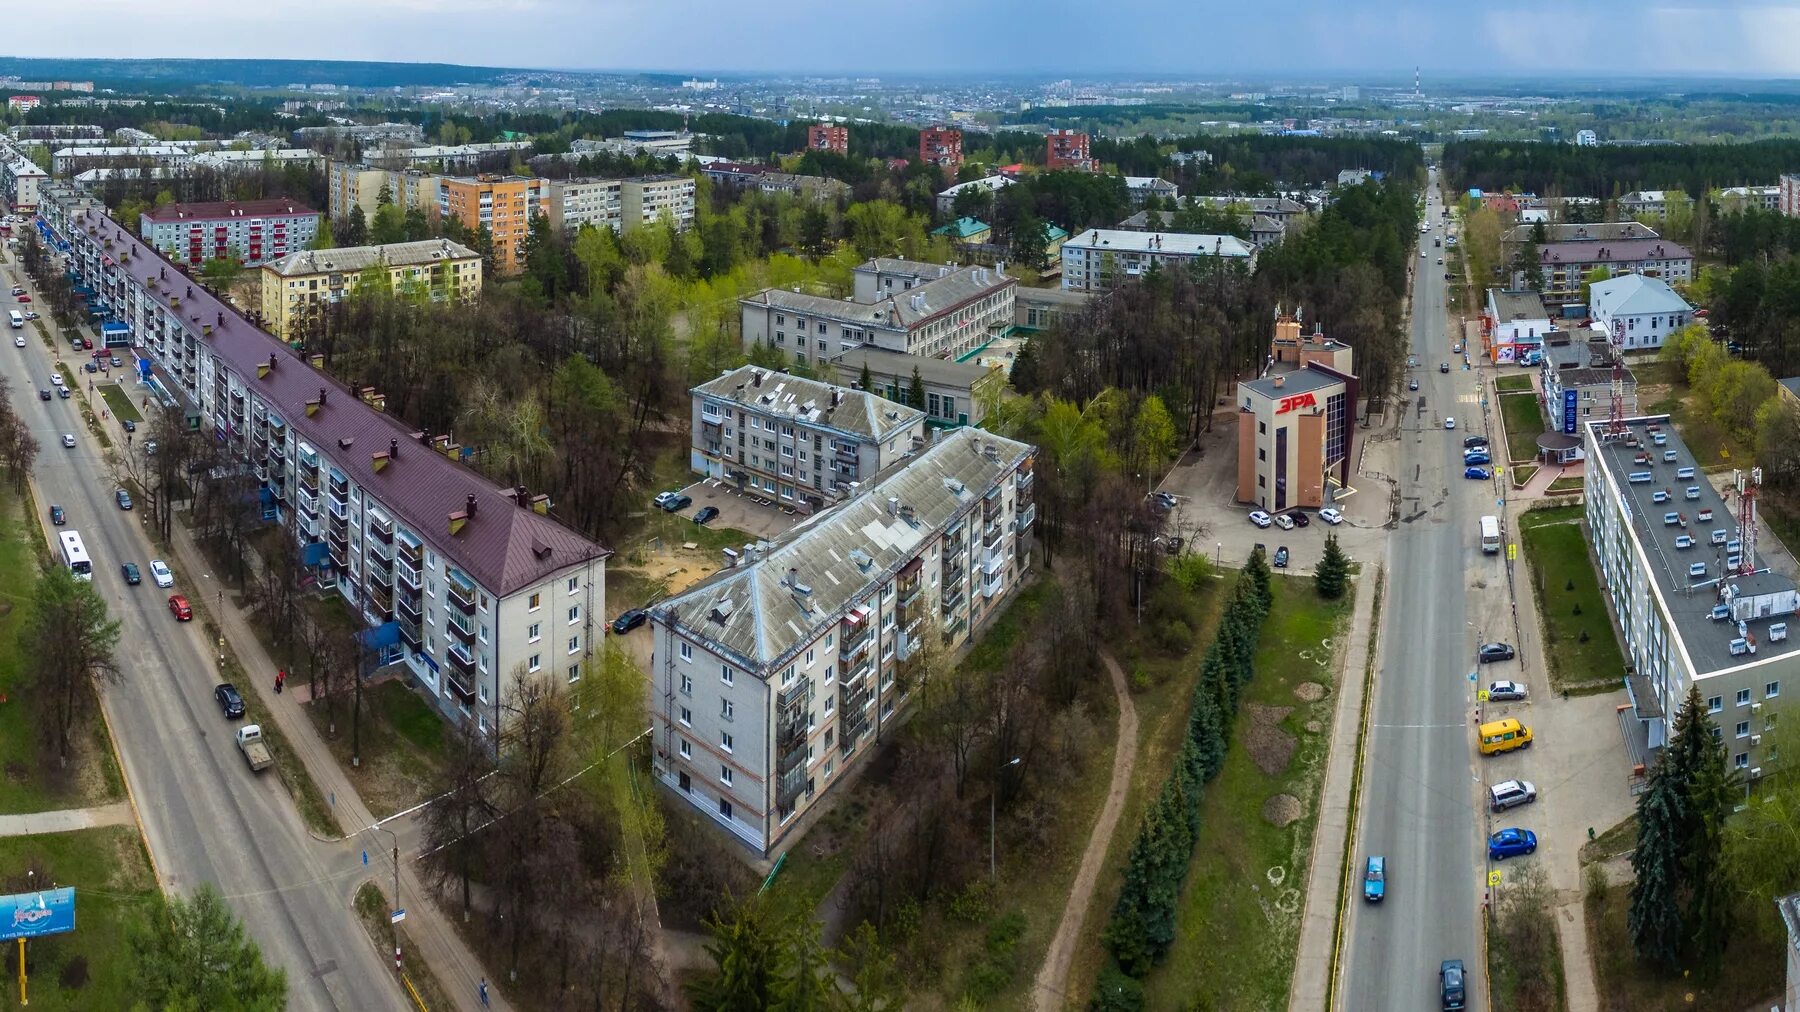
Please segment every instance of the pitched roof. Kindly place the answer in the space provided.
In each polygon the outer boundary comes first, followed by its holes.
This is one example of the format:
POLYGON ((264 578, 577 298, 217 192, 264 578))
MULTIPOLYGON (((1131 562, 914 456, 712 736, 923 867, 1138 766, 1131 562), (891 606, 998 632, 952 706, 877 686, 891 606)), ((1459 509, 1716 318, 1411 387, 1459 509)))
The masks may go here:
POLYGON ((840 375, 855 375, 867 364, 873 373, 908 378, 916 369, 924 382, 948 386, 969 387, 987 375, 992 369, 970 362, 961 362, 928 356, 918 356, 866 344, 843 352, 831 360, 840 370, 840 375))
POLYGON ((186 220, 206 220, 231 217, 256 217, 290 215, 312 215, 318 213, 297 201, 283 198, 271 198, 258 200, 191 203, 174 203, 144 211, 143 218, 155 222, 186 220))
MULTIPOLYGON (((196 330, 209 319, 216 323, 211 334, 195 338, 206 345, 289 425, 399 520, 491 592, 504 596, 568 567, 612 553, 557 521, 516 504, 513 493, 421 442, 411 427, 371 406, 306 363, 284 343, 259 328, 200 286, 187 286, 173 315, 185 317, 196 330), (448 515, 465 509, 472 498, 477 506, 457 536, 448 534, 448 515), (372 454, 388 451, 397 442, 400 452, 378 473, 372 454), (325 391, 325 403, 309 416, 306 407, 325 391), (260 367, 274 365, 259 379, 260 367)), ((178 268, 97 209, 85 211, 83 223, 111 233, 113 261, 128 249, 131 255, 128 272, 149 300, 167 308, 183 282, 178 268), (156 290, 143 286, 152 276, 160 282, 156 290)))
POLYGON ((1164 232, 1155 233, 1112 229, 1089 229, 1064 244, 1064 252, 1086 247, 1107 248, 1117 251, 1166 255, 1248 257, 1254 252, 1244 241, 1229 235, 1164 232))
POLYGON ((1627 262, 1650 259, 1667 260, 1692 258, 1691 252, 1681 245, 1663 238, 1618 240, 1599 243, 1588 241, 1547 243, 1540 245, 1540 260, 1544 263, 1598 263, 1627 262))
POLYGON ((727 372, 695 387, 689 392, 750 404, 762 411, 789 416, 878 442, 915 425, 924 418, 925 412, 870 393, 827 382, 770 371, 751 364, 727 372))
MULTIPOLYGON (((741 304, 764 305, 861 325, 890 328, 915 326, 942 313, 951 311, 975 299, 1017 284, 1016 280, 993 267, 960 267, 892 297, 870 304, 772 288, 739 300, 741 304)), ((906 261, 870 261, 901 265, 913 263, 906 261)), ((937 271, 936 265, 919 265, 937 271)), ((893 273, 910 273, 904 269, 893 273)))
POLYGON ((355 273, 377 264, 395 267, 427 264, 446 260, 479 258, 479 254, 466 246, 446 240, 435 239, 410 242, 354 247, 340 247, 323 250, 294 252, 264 264, 261 269, 285 276, 304 275, 323 272, 355 273))
MULTIPOLYGON (((1655 230, 1641 223, 1633 221, 1629 222, 1581 223, 1547 223, 1543 226, 1547 240, 1554 242, 1604 241, 1611 242, 1630 239, 1653 239, 1659 235, 1655 230)), ((1504 234, 1504 241, 1511 243, 1522 243, 1529 240, 1534 228, 1531 224, 1514 226, 1504 234)))
POLYGON ((961 239, 965 239, 989 230, 991 227, 975 218, 963 217, 932 230, 933 235, 946 235, 961 239))
POLYGON ((1590 288, 1590 316, 1608 319, 1618 316, 1628 316, 1652 313, 1690 313, 1694 308, 1661 279, 1635 274, 1627 274, 1594 283, 1590 288))

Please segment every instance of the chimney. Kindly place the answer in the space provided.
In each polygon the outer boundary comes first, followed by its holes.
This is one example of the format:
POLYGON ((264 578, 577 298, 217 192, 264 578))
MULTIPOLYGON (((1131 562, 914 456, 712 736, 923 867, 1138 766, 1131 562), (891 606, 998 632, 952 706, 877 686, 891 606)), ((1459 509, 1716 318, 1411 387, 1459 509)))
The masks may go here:
POLYGON ((321 407, 327 402, 327 388, 322 386, 318 391, 318 402, 321 407))
POLYGON ((323 370, 325 361, 325 356, 321 353, 315 353, 310 356, 309 361, 311 365, 314 369, 323 370))
POLYGON ((521 508, 527 507, 529 500, 529 495, 526 486, 522 485, 516 485, 513 490, 513 498, 517 506, 521 508))
POLYGON ((275 369, 277 362, 277 356, 272 353, 267 361, 258 365, 257 374, 259 379, 266 378, 268 374, 275 369))
POLYGON ((898 497, 889 497, 887 504, 888 512, 890 516, 898 516, 899 508, 900 501, 898 497))
POLYGON ((786 583, 791 589, 798 583, 798 572, 797 567, 791 567, 787 570, 786 583))
POLYGON ((218 311, 217 316, 216 325, 222 328, 223 324, 223 311, 218 311))
POLYGON ((466 514, 471 517, 477 512, 477 498, 475 494, 471 493, 466 496, 465 510, 466 514))
POLYGON ((186 286, 185 298, 192 299, 193 295, 192 290, 192 285, 190 284, 186 286))
POLYGON ((531 497, 530 502, 530 509, 537 514, 547 516, 550 508, 550 497, 546 494, 540 493, 531 497))

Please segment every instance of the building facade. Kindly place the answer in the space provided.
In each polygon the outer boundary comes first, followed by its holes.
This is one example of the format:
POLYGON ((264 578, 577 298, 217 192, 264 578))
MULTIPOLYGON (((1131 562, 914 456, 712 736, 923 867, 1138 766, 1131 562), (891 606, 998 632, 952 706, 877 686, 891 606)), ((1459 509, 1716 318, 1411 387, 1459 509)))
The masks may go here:
POLYGON ((1098 167, 1090 152, 1090 139, 1087 133, 1070 129, 1051 129, 1046 136, 1046 169, 1052 171, 1063 170, 1096 171, 1098 167))
POLYGON ((818 123, 809 125, 807 129, 807 149, 848 155, 849 134, 847 126, 818 123))
POLYGON ((565 687, 581 678, 605 628, 604 572, 608 551, 550 518, 548 498, 497 486, 461 463, 461 448, 446 437, 419 432, 384 412, 379 391, 343 389, 278 339, 251 324, 102 212, 91 208, 64 215, 70 269, 114 308, 140 361, 140 389, 173 409, 243 464, 255 482, 253 497, 265 521, 282 524, 299 541, 311 588, 339 594, 368 628, 373 664, 402 664, 448 719, 469 722, 488 735, 506 723, 503 697, 514 672, 565 687))
POLYGON ((1272 513, 1302 507, 1330 506, 1337 492, 1347 485, 1354 446, 1358 381, 1352 370, 1352 349, 1319 335, 1302 336, 1297 316, 1279 316, 1271 346, 1270 367, 1261 378, 1238 383, 1238 435, 1237 500, 1272 513))
POLYGON ((479 295, 482 281, 482 260, 476 250, 440 239, 292 253, 261 266, 259 312, 261 325, 280 340, 294 340, 307 319, 327 306, 357 293, 371 267, 381 272, 394 292, 422 291, 431 301, 470 301, 479 295))
POLYGON ((967 427, 947 432, 902 467, 861 488, 848 502, 770 542, 747 545, 732 567, 652 608, 653 668, 649 693, 654 735, 653 771, 660 783, 757 855, 766 857, 798 840, 806 812, 871 755, 906 716, 918 678, 908 663, 928 640, 954 651, 992 620, 1032 567, 1034 520, 1033 447, 967 427))
POLYGON ((953 175, 963 163, 962 133, 960 129, 938 126, 932 126, 919 131, 919 157, 921 161, 946 170, 953 175))
POLYGON ((1662 279, 1635 274, 1628 274, 1593 283, 1589 289, 1589 317, 1626 351, 1660 348, 1668 335, 1692 321, 1694 309, 1662 279))
POLYGON ((8 146, 0 146, 0 194, 14 212, 29 214, 35 211, 39 200, 38 193, 41 186, 48 182, 49 176, 26 156, 8 146))
POLYGON ((372 222, 380 208, 384 188, 389 202, 403 209, 419 209, 435 220, 439 212, 440 176, 411 170, 377 168, 363 164, 335 161, 327 162, 328 210, 333 220, 346 219, 353 208, 361 208, 366 222, 372 222))
POLYGON ((936 206, 939 214, 946 216, 952 214, 956 197, 961 193, 974 190, 985 190, 993 193, 1016 182, 1013 178, 998 174, 978 179, 972 180, 954 185, 938 193, 936 197, 936 206))
MULTIPOLYGON (((1615 351, 1609 340, 1594 330, 1553 331, 1542 346, 1542 354, 1539 361, 1541 408, 1548 414, 1550 430, 1579 438, 1581 425, 1593 418, 1609 418, 1611 411, 1615 351)), ((1630 369, 1620 368, 1618 378, 1622 414, 1633 415, 1638 413, 1635 378, 1630 369)))
POLYGON ((832 361, 840 384, 859 385, 866 368, 870 382, 868 390, 891 401, 909 402, 913 377, 916 371, 924 392, 926 423, 937 428, 981 424, 987 405, 997 403, 1007 386, 1006 371, 977 364, 910 355, 866 345, 842 353, 832 361))
POLYGON ((1149 198, 1154 197, 1173 206, 1173 203, 1179 199, 1179 188, 1173 183, 1158 177, 1125 176, 1127 191, 1134 206, 1142 207, 1149 198))
POLYGON ((316 240, 321 219, 320 213, 283 198, 238 202, 170 204, 142 212, 138 234, 166 257, 194 268, 212 259, 233 259, 250 268, 306 248, 316 240))
MULTIPOLYGON (((1017 281, 998 267, 960 267, 872 303, 831 298, 781 289, 770 289, 740 300, 742 337, 747 349, 762 345, 793 356, 796 364, 804 365, 824 362, 865 343, 911 355, 961 358, 976 351, 1012 326, 1017 281)), ((889 274, 881 282, 902 276, 889 274)))
POLYGON ((474 177, 440 177, 437 197, 440 218, 457 220, 471 233, 487 228, 493 244, 495 272, 504 277, 522 272, 525 240, 529 234, 531 221, 541 212, 546 181, 538 178, 514 176, 483 175, 474 177))
MULTIPOLYGON (((1604 267, 1614 275, 1633 273, 1684 284, 1693 281, 1693 256, 1687 249, 1673 242, 1659 238, 1613 241, 1553 242, 1540 245, 1540 290, 1546 298, 1573 301, 1579 299, 1584 278, 1591 271, 1604 267)), ((1524 271, 1513 271, 1512 289, 1528 288, 1524 271)))
POLYGON ((575 232, 585 225, 608 228, 617 233, 621 231, 623 218, 623 181, 618 179, 573 178, 547 181, 543 210, 552 227, 560 231, 575 232))
POLYGON ((67 177, 92 168, 144 167, 183 168, 192 160, 192 152, 182 147, 168 144, 146 145, 89 145, 65 147, 55 151, 52 156, 52 172, 58 177, 67 177))
POLYGON ((1061 287, 1072 290, 1094 292, 1108 290, 1121 281, 1136 280, 1157 266, 1168 269, 1208 258, 1241 263, 1247 268, 1254 268, 1254 250, 1235 236, 1162 232, 1156 233, 1109 229, 1090 229, 1064 243, 1061 249, 1063 273, 1061 287))
POLYGON ((675 175, 661 175, 622 180, 620 189, 622 227, 627 230, 639 226, 661 224, 665 219, 681 232, 693 226, 696 212, 696 183, 691 177, 675 175))

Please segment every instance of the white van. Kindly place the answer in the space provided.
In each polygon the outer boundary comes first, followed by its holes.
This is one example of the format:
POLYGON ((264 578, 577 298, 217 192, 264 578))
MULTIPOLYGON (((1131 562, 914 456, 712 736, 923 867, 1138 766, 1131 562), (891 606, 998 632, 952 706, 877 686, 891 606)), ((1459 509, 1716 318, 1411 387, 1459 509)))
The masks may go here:
POLYGON ((24 319, 22 313, 17 310, 11 310, 9 314, 10 324, 13 329, 22 329, 24 325, 24 319))

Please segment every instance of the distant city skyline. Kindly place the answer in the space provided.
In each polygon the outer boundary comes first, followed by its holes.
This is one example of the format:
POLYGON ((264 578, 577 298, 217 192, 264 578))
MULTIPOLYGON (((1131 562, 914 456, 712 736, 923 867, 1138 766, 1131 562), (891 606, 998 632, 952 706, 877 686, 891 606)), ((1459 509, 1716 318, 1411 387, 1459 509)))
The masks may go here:
POLYGON ((1617 54, 1630 54, 1619 69, 1630 76, 1800 77, 1800 50, 1787 43, 1800 32, 1800 9, 1731 0, 1668 0, 1628 11, 1589 0, 1516 0, 1502 7, 1462 7, 1414 0, 1356 4, 1319 0, 1242 10, 1164 0, 1135 4, 1125 18, 1112 5, 1057 2, 976 4, 921 0, 874 28, 854 24, 842 6, 821 0, 787 0, 774 8, 706 0, 623 3, 618 0, 317 0, 301 8, 217 0, 179 0, 151 7, 119 0, 33 7, 28 49, 12 56, 72 58, 217 58, 402 61, 570 70, 842 75, 1003 73, 1314 77, 1368 74, 1396 82, 1420 66, 1427 77, 1597 77, 1617 54))

